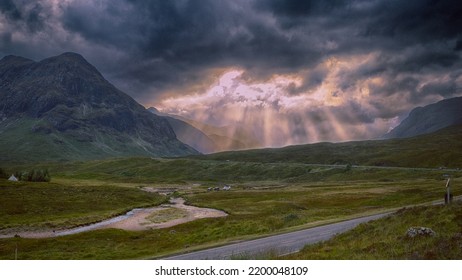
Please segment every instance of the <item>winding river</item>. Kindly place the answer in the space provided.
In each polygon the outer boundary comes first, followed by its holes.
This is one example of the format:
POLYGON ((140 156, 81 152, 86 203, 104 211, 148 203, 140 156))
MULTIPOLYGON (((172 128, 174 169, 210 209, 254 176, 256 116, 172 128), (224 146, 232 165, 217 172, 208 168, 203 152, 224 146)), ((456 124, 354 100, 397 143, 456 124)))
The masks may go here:
POLYGON ((186 206, 183 198, 173 198, 169 201, 173 204, 166 204, 155 207, 147 208, 136 208, 131 210, 125 214, 95 223, 70 229, 38 231, 24 231, 23 229, 16 231, 13 229, 6 229, 7 233, 0 233, 0 238, 11 238, 17 235, 26 238, 46 238, 70 235, 105 228, 116 228, 131 231, 138 231, 159 228, 166 228, 191 221, 204 218, 214 218, 227 216, 228 214, 219 210, 207 208, 203 208, 187 205, 186 206), (147 219, 152 213, 166 209, 167 208, 176 208, 184 210, 187 214, 186 216, 160 223, 155 223, 147 219))

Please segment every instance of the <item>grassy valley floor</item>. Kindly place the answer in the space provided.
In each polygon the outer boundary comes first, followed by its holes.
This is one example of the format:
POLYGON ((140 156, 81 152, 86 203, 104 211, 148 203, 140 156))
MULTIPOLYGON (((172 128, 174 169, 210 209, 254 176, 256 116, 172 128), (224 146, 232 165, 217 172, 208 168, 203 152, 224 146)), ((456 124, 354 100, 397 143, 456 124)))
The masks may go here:
MULTIPOLYGON (((196 220, 169 228, 132 232, 114 229, 103 229, 67 236, 42 239, 12 238, 0 240, 0 259, 14 259, 16 250, 18 259, 129 259, 158 257, 163 255, 224 244, 228 242, 255 238, 386 211, 416 204, 442 199, 446 174, 451 175, 454 186, 460 185, 462 175, 459 171, 415 169, 303 165, 298 163, 269 163, 265 164, 224 161, 207 161, 192 159, 149 159, 137 158, 80 163, 36 165, 37 168, 49 168, 52 178, 52 183, 14 183, 4 180, 0 182, 1 203, 0 217, 3 230, 45 229, 66 228, 106 218, 133 208, 164 203, 168 197, 159 195, 156 191, 166 192, 183 197, 191 205, 222 210, 229 214, 225 217, 196 220), (226 183, 232 186, 230 191, 206 191, 211 186, 222 186, 226 183)), ((27 169, 31 166, 17 166, 6 170, 27 169)), ((458 188, 454 188, 454 195, 462 195, 458 188)))

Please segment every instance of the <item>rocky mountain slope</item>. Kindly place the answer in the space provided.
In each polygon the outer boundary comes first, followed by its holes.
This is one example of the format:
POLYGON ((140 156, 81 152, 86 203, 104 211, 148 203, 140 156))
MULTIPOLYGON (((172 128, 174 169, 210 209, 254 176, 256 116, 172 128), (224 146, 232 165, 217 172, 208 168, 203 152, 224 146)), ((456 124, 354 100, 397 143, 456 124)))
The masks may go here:
POLYGON ((231 125, 219 127, 186 118, 176 115, 165 114, 158 111, 156 108, 152 107, 147 109, 156 115, 165 117, 172 126, 179 139, 202 153, 211 153, 232 150, 240 150, 263 147, 262 145, 250 130, 238 125, 231 125))
POLYGON ((169 123, 173 129, 178 139, 184 143, 192 147, 198 151, 206 154, 215 152, 219 150, 217 146, 213 140, 208 137, 205 133, 184 121, 161 113, 153 107, 147 109, 152 113, 159 116, 163 116, 169 123))
POLYGON ((198 153, 195 150, 179 141, 170 125, 164 118, 153 115, 129 96, 113 86, 96 69, 81 56, 75 53, 66 53, 37 62, 19 56, 7 56, 0 60, 0 130, 0 160, 9 161, 80 160, 128 156, 180 156, 198 153))
POLYGON ((405 138, 434 132, 446 127, 454 125, 462 124, 462 97, 457 97, 455 98, 446 99, 436 103, 428 105, 424 107, 419 107, 412 110, 407 118, 403 120, 400 124, 383 137, 388 139, 393 138, 405 138))

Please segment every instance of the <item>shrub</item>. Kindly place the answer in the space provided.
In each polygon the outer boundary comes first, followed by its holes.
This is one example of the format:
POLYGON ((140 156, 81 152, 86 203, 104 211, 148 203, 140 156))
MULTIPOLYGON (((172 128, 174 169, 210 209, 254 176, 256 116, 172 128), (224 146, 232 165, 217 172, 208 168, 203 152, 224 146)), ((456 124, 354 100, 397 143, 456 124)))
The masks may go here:
POLYGON ((43 169, 36 170, 34 169, 30 171, 19 172, 15 172, 15 174, 14 174, 18 180, 22 181, 39 182, 48 182, 52 179, 51 178, 47 169, 43 170, 43 169))
POLYGON ((8 174, 1 168, 0 169, 0 178, 8 178, 8 174))
POLYGON ((351 170, 352 169, 352 165, 353 164, 349 163, 345 166, 345 171, 347 171, 347 172, 351 170))

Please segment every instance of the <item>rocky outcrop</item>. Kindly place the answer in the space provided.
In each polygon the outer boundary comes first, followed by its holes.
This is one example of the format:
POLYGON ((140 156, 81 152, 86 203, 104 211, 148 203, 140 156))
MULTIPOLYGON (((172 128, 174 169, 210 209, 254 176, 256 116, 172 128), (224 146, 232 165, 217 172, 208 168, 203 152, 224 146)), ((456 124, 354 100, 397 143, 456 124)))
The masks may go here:
POLYGON ((436 234, 431 228, 421 227, 412 227, 408 229, 406 235, 410 238, 414 238, 420 236, 428 236, 432 237, 437 235, 436 234))

